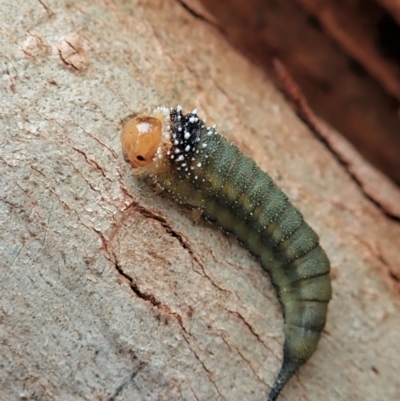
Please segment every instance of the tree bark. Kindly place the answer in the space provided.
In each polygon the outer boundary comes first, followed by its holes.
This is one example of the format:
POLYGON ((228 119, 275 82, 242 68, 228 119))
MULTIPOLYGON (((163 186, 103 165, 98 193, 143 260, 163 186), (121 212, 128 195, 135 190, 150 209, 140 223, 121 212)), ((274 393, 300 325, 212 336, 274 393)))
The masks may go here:
POLYGON ((316 353, 283 390, 281 400, 400 400, 399 288, 399 219, 388 217, 365 193, 333 153, 305 126, 263 73, 230 47, 214 26, 174 0, 88 1, 34 0, 19 3, 9 0, 1 0, 0 58, 2 71, 0 106, 0 279, 2 286, 0 301, 0 400, 265 400, 280 367, 283 339, 281 309, 267 274, 236 241, 205 222, 193 224, 188 208, 175 204, 166 194, 156 194, 148 182, 135 180, 121 156, 119 138, 122 121, 132 113, 151 111, 154 107, 182 105, 187 112, 196 107, 209 123, 217 123, 220 132, 235 142, 276 180, 318 233, 332 263, 333 296, 326 329, 316 353))

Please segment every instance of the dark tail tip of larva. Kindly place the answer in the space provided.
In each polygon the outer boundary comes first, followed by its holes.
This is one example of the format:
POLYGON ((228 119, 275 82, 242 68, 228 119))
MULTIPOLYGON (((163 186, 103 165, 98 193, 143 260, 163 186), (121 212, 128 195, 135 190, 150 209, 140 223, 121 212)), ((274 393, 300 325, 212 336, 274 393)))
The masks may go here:
POLYGON ((285 340, 283 352, 283 361, 281 369, 269 395, 268 401, 275 401, 277 398, 281 390, 297 370, 309 359, 316 349, 321 333, 318 331, 307 329, 299 326, 286 324, 285 329, 285 340))
POLYGON ((282 389, 288 381, 298 369, 300 364, 294 360, 289 360, 288 358, 284 358, 284 361, 282 365, 281 369, 268 397, 268 401, 275 401, 280 393, 282 389))

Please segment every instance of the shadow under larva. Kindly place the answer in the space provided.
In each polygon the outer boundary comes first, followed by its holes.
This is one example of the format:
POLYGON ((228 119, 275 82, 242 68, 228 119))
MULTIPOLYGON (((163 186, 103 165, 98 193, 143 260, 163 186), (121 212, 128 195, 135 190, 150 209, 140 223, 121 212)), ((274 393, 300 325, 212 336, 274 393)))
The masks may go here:
POLYGON ((313 354, 317 346, 326 321, 328 303, 331 298, 330 264, 326 254, 319 244, 319 237, 304 220, 302 214, 289 202, 288 198, 275 184, 269 175, 261 170, 252 159, 244 155, 238 147, 219 134, 214 127, 206 127, 195 111, 184 115, 180 106, 175 109, 162 107, 156 109, 151 116, 139 115, 127 122, 121 136, 122 150, 125 161, 131 164, 136 175, 147 173, 162 187, 174 195, 177 200, 201 210, 205 216, 233 235, 248 248, 251 253, 260 259, 262 267, 269 273, 283 308, 285 340, 282 365, 267 401, 275 401, 287 381, 313 354))

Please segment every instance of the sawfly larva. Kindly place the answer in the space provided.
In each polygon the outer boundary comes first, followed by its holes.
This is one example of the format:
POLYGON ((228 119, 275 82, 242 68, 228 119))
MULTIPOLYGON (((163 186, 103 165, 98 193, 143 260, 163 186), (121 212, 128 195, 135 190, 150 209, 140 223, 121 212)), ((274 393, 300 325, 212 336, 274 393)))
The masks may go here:
POLYGON ((291 377, 314 353, 326 321, 328 303, 331 298, 330 265, 326 254, 320 246, 318 236, 303 219, 302 214, 289 202, 288 198, 274 183, 270 176, 261 170, 252 159, 244 155, 238 147, 217 133, 214 127, 206 127, 195 111, 185 115, 179 105, 176 109, 160 107, 155 110, 152 116, 136 116, 125 125, 121 137, 124 158, 134 169, 134 174, 148 173, 163 188, 170 192, 181 202, 200 209, 208 219, 216 222, 225 230, 232 233, 256 256, 261 260, 262 267, 269 273, 283 307, 285 339, 281 369, 269 395, 268 401, 275 401, 283 387, 291 377))

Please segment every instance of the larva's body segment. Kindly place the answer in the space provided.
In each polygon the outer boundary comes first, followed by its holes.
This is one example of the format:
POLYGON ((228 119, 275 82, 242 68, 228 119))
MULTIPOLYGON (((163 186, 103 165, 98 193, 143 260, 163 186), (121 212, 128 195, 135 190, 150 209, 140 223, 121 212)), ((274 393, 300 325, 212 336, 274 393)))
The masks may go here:
MULTIPOLYGON (((160 115, 163 123, 163 139, 156 154, 146 170, 153 176, 155 181, 175 196, 179 201, 201 209, 209 219, 215 221, 225 230, 234 234, 261 262, 263 268, 268 271, 283 306, 285 326, 285 338, 283 364, 267 401, 274 401, 285 384, 303 363, 307 361, 316 349, 327 316, 327 305, 331 297, 330 266, 327 256, 319 244, 318 236, 304 221, 300 212, 291 205, 286 195, 275 185, 270 177, 258 167, 252 159, 242 154, 236 146, 218 134, 214 128, 206 128, 195 112, 183 115, 180 108, 174 109, 159 108, 154 115, 160 115)), ((128 133, 123 133, 123 150, 125 158, 135 165, 135 160, 144 160, 140 154, 127 153, 125 143, 131 143, 128 133)), ((141 128, 143 132, 143 117, 140 117, 141 128)))

